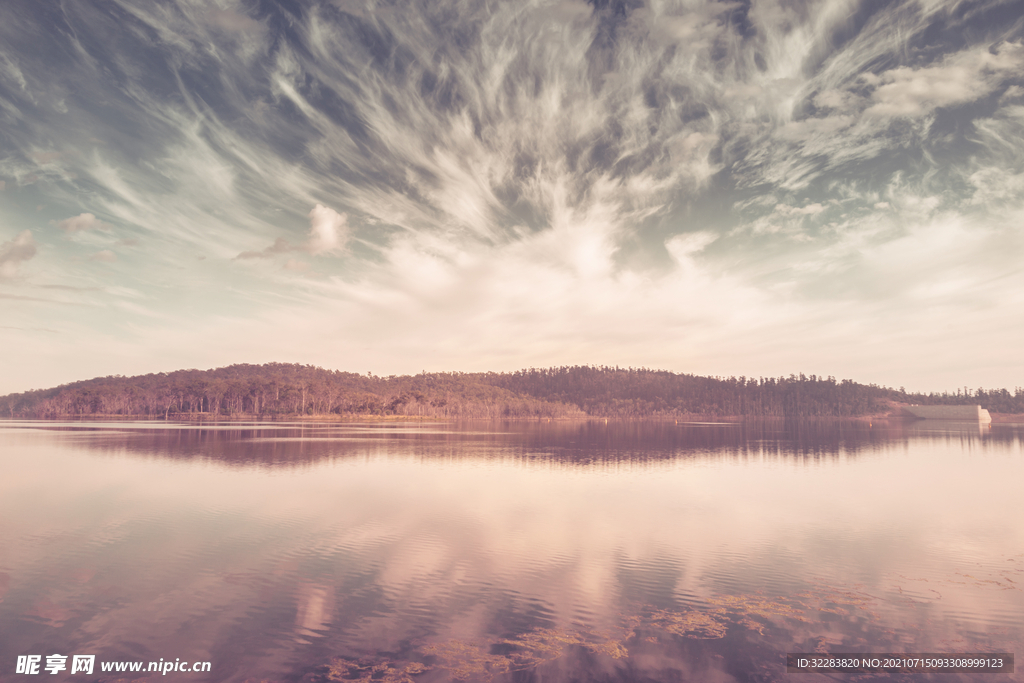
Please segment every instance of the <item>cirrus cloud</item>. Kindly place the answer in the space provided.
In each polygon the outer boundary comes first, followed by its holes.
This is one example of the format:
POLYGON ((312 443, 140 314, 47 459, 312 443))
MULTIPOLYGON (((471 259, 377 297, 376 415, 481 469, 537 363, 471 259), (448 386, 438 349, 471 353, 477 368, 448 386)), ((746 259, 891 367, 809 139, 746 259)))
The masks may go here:
MULTIPOLYGON (((318 0, 254 5, 243 0, 109 0, 107 4, 65 3, 57 20, 33 2, 15 11, 0 2, 0 113, 6 140, 0 176, 9 180, 1 217, 34 226, 40 219, 16 207, 43 204, 66 218, 42 229, 68 236, 34 264, 54 285, 88 286, 99 270, 88 255, 114 250, 122 257, 106 277, 151 299, 157 318, 89 317, 79 338, 151 329, 138 354, 141 371, 236 362, 240 358, 291 359, 313 347, 287 335, 270 345, 293 311, 322 351, 303 360, 329 365, 375 361, 374 369, 466 367, 501 369, 552 362, 640 362, 690 372, 790 372, 806 361, 817 372, 937 388, 938 365, 972 383, 1000 383, 1020 366, 1016 335, 982 323, 992 300, 1011 311, 1024 289, 1007 259, 1019 243, 1024 165, 1020 27, 998 21, 1006 0, 927 0, 760 0, 756 2, 632 0, 628 2, 439 0, 396 7, 386 0, 318 0), (920 330, 967 318, 994 338, 988 370, 969 365, 975 343, 959 342, 895 368, 892 351, 920 330), (220 356, 202 342, 159 346, 170 330, 193 330, 203 319, 207 336, 228 339, 220 356), (913 300, 897 261, 928 253, 914 277, 931 295, 913 300), (99 216, 126 231, 136 246, 103 233, 99 216), (243 321, 233 338, 218 331, 228 315, 243 321), (951 307, 934 319, 921 302, 951 307), (996 269, 1001 279, 998 297, 987 286, 996 269), (186 312, 173 302, 200 301, 186 312)), ((26 308, 21 327, 62 325, 26 308)), ((107 311, 109 290, 80 294, 107 311)), ((66 368, 78 375, 82 354, 68 347, 66 368)), ((124 372, 120 352, 103 372, 124 372)), ((6 273, 21 264, 11 246, 6 273)))

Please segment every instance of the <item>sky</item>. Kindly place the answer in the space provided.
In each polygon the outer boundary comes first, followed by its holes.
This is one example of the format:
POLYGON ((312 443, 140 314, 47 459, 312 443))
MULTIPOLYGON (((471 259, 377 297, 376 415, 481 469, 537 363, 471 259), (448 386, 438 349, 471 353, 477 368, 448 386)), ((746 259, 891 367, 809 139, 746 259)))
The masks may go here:
POLYGON ((5 0, 0 6, 0 394, 84 379, 246 363, 294 362, 375 375, 615 364, 715 376, 778 376, 801 372, 922 391, 1024 386, 1024 11, 1011 1, 753 0, 402 0, 5 0))

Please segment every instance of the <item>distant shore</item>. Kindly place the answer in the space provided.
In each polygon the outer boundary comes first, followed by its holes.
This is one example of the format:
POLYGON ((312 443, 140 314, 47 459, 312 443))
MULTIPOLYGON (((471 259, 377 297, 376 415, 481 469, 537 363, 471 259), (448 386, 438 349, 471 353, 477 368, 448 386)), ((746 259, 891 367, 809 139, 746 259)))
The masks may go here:
MULTIPOLYGON (((259 422, 264 423, 298 422, 311 423, 400 423, 405 422, 428 423, 453 423, 471 421, 526 422, 590 422, 594 421, 615 422, 736 423, 795 419, 867 422, 898 421, 913 422, 917 420, 900 414, 898 409, 869 415, 836 417, 805 415, 776 416, 772 417, 701 414, 674 416, 627 417, 591 415, 585 416, 476 418, 405 415, 349 414, 253 414, 171 413, 166 415, 78 414, 56 415, 43 418, 25 418, 0 416, 0 420, 65 421, 95 422, 100 421, 219 423, 259 422)), ((1024 424, 1024 413, 991 413, 992 424, 1024 424)))
POLYGON ((976 404, 994 413, 1024 414, 1024 388, 968 391, 927 395, 814 375, 767 377, 706 377, 650 369, 601 366, 570 366, 526 369, 514 372, 434 373, 381 377, 293 364, 271 363, 260 365, 239 364, 211 370, 184 370, 131 377, 109 376, 0 397, 0 414, 11 418, 120 419, 113 416, 196 421, 263 421, 298 420, 367 422, 481 420, 586 420, 591 419, 709 421, 736 422, 751 419, 812 418, 876 420, 891 419, 906 405, 959 406, 976 404))

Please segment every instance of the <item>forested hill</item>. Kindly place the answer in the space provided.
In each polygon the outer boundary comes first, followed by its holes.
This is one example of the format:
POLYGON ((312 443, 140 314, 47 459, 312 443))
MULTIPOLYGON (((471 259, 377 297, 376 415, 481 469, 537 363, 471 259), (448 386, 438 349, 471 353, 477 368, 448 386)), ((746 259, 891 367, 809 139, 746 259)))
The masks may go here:
POLYGON ((827 377, 796 375, 777 378, 713 378, 644 369, 581 366, 526 370, 509 373, 440 373, 383 377, 327 370, 309 365, 278 364, 236 365, 209 371, 187 370, 132 377, 108 376, 47 389, 0 397, 0 416, 41 418, 94 415, 155 416, 160 417, 314 415, 397 415, 453 418, 619 417, 624 418, 718 417, 727 416, 766 417, 847 417, 884 413, 899 403, 938 404, 978 403, 994 413, 1024 413, 1024 390, 982 390, 923 395, 827 377))

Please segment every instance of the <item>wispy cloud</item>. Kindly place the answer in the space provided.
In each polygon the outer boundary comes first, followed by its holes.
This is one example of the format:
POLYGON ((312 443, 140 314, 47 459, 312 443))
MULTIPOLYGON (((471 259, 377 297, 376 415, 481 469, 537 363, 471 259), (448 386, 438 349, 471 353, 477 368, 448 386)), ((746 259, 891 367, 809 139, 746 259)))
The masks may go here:
MULTIPOLYGON (((134 342, 179 357, 159 340, 176 338, 167 328, 235 331, 254 359, 283 359, 321 347, 309 361, 335 366, 334 348, 386 369, 418 355, 412 369, 483 366, 609 361, 715 373, 793 371, 787 364, 815 363, 818 372, 912 385, 912 377, 870 374, 922 340, 917 331, 957 315, 987 329, 982 313, 1009 314, 1022 280, 1008 259, 1024 215, 1024 54, 1020 24, 995 20, 1006 7, 992 0, 964 9, 953 0, 872 4, 853 0, 722 2, 532 0, 524 3, 438 2, 398 5, 382 0, 333 0, 296 5, 113 0, 103 11, 87 3, 67 3, 52 17, 37 9, 0 9, 0 113, 8 145, 0 160, 4 196, 53 207, 45 218, 13 208, 4 223, 32 230, 47 250, 32 266, 46 282, 88 288, 111 278, 157 301, 131 325, 134 342), (278 330, 302 328, 303 351, 278 330), (844 341, 855 335, 878 340, 854 347, 844 341)), ((9 283, 30 278, 13 240, 1 269, 9 283)), ((956 338, 906 371, 925 382, 931 365, 967 339, 956 338)), ((117 308, 108 289, 83 292, 97 308, 117 308)), ((121 307, 118 317, 97 318, 92 334, 106 341, 106 324, 133 315, 121 307)), ((994 384, 999 373, 964 365, 962 372, 994 384)), ((998 331, 988 346, 1009 349, 1017 337, 998 331)), ((211 348, 179 338, 179 348, 211 348)), ((212 365, 198 356, 181 364, 212 365)))

